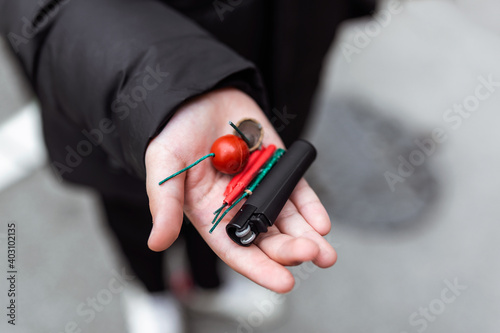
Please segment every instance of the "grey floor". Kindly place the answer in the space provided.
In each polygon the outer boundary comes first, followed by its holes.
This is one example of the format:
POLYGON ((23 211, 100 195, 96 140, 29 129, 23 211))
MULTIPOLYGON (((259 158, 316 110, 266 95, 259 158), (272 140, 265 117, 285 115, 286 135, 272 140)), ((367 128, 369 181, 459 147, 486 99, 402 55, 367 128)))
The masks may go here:
MULTIPOLYGON (((495 1, 412 1, 398 14, 391 15, 389 23, 353 54, 346 56, 345 45, 353 44, 356 33, 365 29, 371 21, 357 20, 345 24, 325 66, 323 86, 316 105, 319 112, 308 135, 319 148, 318 162, 308 175, 332 216, 334 227, 327 239, 338 249, 339 261, 332 269, 314 270, 308 265, 294 269, 298 282, 296 290, 286 296, 289 311, 282 321, 266 326, 255 325, 242 329, 240 323, 186 313, 191 332, 472 332, 492 333, 500 331, 500 241, 499 171, 500 167, 500 87, 493 88, 493 92, 455 128, 442 116, 455 104, 470 100, 482 77, 500 81, 500 27, 493 14, 500 9, 495 1), (391 190, 384 177, 386 171, 397 173, 398 156, 407 157, 418 148, 413 139, 424 140, 438 127, 448 136, 413 174, 391 190), (368 123, 348 117, 353 113, 373 120, 368 123), (350 125, 338 119, 351 120, 350 125)), ((102 292, 122 267, 100 221, 102 217, 93 192, 59 183, 46 165, 35 163, 23 177, 16 176, 0 192, 0 270, 6 272, 6 225, 12 221, 17 224, 18 264, 18 319, 16 327, 8 326, 2 309, 0 332, 63 332, 75 322, 82 332, 125 332, 119 293, 89 322, 76 312, 84 302, 102 292)), ((3 54, 0 58, 0 98, 0 126, 29 104, 31 96, 12 63, 3 54)), ((6 307, 6 278, 0 279, 0 309, 6 307)))

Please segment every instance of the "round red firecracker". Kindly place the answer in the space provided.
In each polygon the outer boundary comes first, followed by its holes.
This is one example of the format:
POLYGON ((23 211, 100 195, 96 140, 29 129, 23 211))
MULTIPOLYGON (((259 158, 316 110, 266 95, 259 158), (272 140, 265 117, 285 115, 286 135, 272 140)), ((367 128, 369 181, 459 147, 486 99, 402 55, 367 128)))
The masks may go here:
POLYGON ((245 166, 249 157, 249 149, 244 140, 237 136, 230 134, 218 138, 213 144, 209 153, 214 153, 215 155, 212 159, 212 165, 219 171, 228 174, 234 174, 240 172, 245 166))

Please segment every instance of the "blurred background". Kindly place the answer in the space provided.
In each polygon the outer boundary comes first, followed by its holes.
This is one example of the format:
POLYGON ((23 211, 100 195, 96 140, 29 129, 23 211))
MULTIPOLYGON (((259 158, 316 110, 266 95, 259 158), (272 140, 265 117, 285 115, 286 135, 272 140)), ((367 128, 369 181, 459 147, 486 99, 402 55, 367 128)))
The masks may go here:
MULTIPOLYGON (((397 11, 387 2, 381 3, 375 17, 349 21, 342 26, 325 62, 322 85, 315 103, 317 114, 307 134, 321 152, 308 176, 330 213, 335 226, 327 239, 338 250, 339 260, 333 268, 323 270, 306 265, 292 269, 298 282, 295 291, 285 296, 288 312, 279 322, 262 324, 266 312, 257 306, 248 316, 231 321, 186 312, 191 332, 480 332, 487 333, 500 331, 500 241, 499 171, 500 167, 500 38, 499 3, 493 0, 427 1, 406 1, 397 11)), ((0 278, 2 318, 0 332, 73 332, 73 321, 82 332, 125 332, 119 293, 114 295, 88 322, 76 312, 83 302, 100 294, 122 268, 100 222, 103 217, 93 192, 61 183, 53 175, 43 147, 37 102, 14 59, 0 40, 0 270, 6 272, 7 224, 15 222, 17 230, 18 293, 17 326, 6 325, 7 279, 0 278)))

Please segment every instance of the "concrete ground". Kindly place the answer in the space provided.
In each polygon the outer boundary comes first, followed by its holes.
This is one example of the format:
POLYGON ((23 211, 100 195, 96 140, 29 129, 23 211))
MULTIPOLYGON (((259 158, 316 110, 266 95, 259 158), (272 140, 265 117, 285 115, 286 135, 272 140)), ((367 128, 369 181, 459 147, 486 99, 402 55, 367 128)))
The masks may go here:
MULTIPOLYGON (((309 175, 336 224, 327 239, 337 248, 339 259, 334 268, 313 270, 309 264, 294 269, 298 284, 296 290, 286 296, 289 311, 283 320, 264 327, 257 319, 265 315, 257 307, 244 318, 246 329, 241 322, 186 313, 191 332, 385 332, 474 332, 491 333, 500 331, 499 215, 500 157, 500 86, 494 82, 500 82, 500 27, 494 14, 500 9, 495 1, 411 1, 402 8, 378 17, 383 29, 372 21, 358 20, 345 23, 325 66, 323 88, 316 105, 319 111, 308 135, 319 149, 319 158, 309 175), (400 156, 414 162, 414 173, 399 169, 400 156), (426 153, 417 142, 434 140, 434 148, 426 153), (386 179, 387 171, 393 174, 393 191, 386 179)), ((4 52, 0 52, 0 213, 0 271, 7 276, 7 224, 16 223, 17 247, 17 321, 15 327, 7 324, 6 312, 8 287, 6 277, 0 278, 1 332, 40 333, 74 331, 73 325, 85 332, 125 332, 124 320, 120 305, 121 294, 115 294, 91 319, 78 314, 78 309, 86 309, 87 299, 100 295, 123 269, 101 223, 102 215, 93 192, 59 183, 52 175, 40 144, 35 106, 18 70, 4 52), (34 129, 28 140, 12 134, 26 132, 26 125, 34 129)))

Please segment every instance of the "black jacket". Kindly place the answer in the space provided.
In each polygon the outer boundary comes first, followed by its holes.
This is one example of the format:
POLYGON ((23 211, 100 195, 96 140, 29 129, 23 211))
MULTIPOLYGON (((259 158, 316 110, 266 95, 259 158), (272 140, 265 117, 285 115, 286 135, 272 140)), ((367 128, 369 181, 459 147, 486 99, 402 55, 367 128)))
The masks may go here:
POLYGON ((183 101, 218 87, 235 86, 252 96, 268 115, 286 143, 298 136, 304 124, 317 83, 322 60, 333 38, 337 26, 343 19, 368 13, 372 8, 370 1, 355 0, 164 0, 0 0, 0 28, 17 54, 41 102, 45 141, 48 148, 51 164, 57 174, 70 181, 93 186, 102 192, 133 196, 136 191, 144 191, 143 180, 145 176, 144 154, 148 143, 163 127, 176 109, 183 101))

